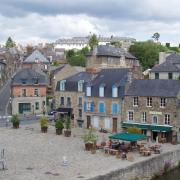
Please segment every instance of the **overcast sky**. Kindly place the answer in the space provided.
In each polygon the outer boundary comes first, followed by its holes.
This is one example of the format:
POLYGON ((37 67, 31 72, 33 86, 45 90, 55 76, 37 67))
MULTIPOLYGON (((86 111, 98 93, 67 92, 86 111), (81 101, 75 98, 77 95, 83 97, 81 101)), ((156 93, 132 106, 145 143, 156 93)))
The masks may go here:
POLYGON ((25 44, 29 43, 46 42, 53 42, 61 37, 86 36, 90 33, 96 33, 97 35, 108 36, 114 35, 115 36, 126 36, 135 38, 138 40, 149 40, 154 32, 159 32, 161 36, 160 41, 165 42, 180 43, 180 0, 0 0, 0 42, 4 43, 9 35, 17 42, 25 44))

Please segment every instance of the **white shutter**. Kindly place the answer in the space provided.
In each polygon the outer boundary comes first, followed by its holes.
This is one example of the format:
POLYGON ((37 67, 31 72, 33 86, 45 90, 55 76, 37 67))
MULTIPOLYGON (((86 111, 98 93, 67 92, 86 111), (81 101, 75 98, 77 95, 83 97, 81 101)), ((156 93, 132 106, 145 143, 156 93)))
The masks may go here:
POLYGON ((105 118, 104 123, 104 128, 106 129, 110 129, 110 118, 105 118))
POLYGON ((113 87, 112 90, 112 97, 118 97, 118 88, 117 87, 113 87))
POLYGON ((95 128, 99 128, 99 118, 96 116, 94 116, 93 119, 93 125, 95 128))
POLYGON ((99 87, 99 95, 100 97, 104 97, 104 87, 99 87))
POLYGON ((91 87, 86 87, 86 94, 87 96, 91 96, 91 87))

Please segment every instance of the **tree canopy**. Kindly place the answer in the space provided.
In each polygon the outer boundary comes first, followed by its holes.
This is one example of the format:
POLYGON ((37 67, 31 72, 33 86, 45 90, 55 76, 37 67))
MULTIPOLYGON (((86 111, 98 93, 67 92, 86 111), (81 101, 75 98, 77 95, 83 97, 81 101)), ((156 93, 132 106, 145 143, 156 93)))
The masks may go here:
POLYGON ((120 41, 113 41, 109 44, 113 45, 118 48, 121 48, 122 44, 120 41))
POLYGON ((129 52, 135 56, 140 62, 140 63, 144 70, 148 68, 152 68, 155 64, 156 60, 157 62, 159 58, 159 52, 163 52, 168 51, 168 48, 152 41, 146 41, 144 42, 136 42, 130 47, 129 52))
POLYGON ((160 37, 160 34, 157 32, 153 34, 152 38, 153 38, 157 43, 160 37))
POLYGON ((92 47, 99 44, 97 43, 99 43, 96 35, 94 34, 90 37, 89 41, 89 45, 91 50, 94 48, 92 47))
POLYGON ((9 37, 8 38, 6 42, 6 46, 5 44, 6 48, 10 48, 15 47, 15 42, 11 39, 13 38, 9 37))
POLYGON ((82 49, 77 51, 73 50, 70 50, 66 52, 66 57, 68 61, 69 64, 73 66, 80 66, 85 67, 86 63, 86 59, 85 55, 88 51, 89 53, 89 48, 87 47, 83 48, 82 49))

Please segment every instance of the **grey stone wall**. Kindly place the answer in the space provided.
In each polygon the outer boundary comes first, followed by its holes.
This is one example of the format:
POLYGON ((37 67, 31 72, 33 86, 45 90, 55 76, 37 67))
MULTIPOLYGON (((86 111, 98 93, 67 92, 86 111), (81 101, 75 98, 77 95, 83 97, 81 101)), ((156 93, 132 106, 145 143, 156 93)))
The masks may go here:
POLYGON ((155 174, 159 174, 160 173, 164 170, 164 166, 166 162, 170 162, 171 166, 170 167, 172 168, 177 166, 180 160, 180 149, 178 149, 171 152, 163 153, 163 154, 153 157, 150 159, 137 163, 134 164, 126 168, 120 169, 113 171, 110 172, 104 175, 100 175, 93 178, 89 178, 88 180, 133 180, 137 179, 142 180, 150 180, 155 174))

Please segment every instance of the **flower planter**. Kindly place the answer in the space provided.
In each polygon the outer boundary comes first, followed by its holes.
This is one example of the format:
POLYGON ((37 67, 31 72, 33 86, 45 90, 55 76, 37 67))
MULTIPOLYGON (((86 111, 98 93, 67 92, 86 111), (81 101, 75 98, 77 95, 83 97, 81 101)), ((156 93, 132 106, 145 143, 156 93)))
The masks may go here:
POLYGON ((93 149, 93 145, 95 144, 88 142, 90 143, 85 143, 85 150, 87 151, 91 151, 93 149))
POLYGON ((16 129, 20 128, 19 127, 19 123, 15 123, 17 124, 13 124, 13 128, 16 129))
POLYGON ((66 137, 70 137, 71 135, 71 130, 64 130, 64 136, 66 137))
POLYGON ((48 127, 41 127, 41 132, 43 133, 47 133, 48 127))
POLYGON ((61 135, 62 133, 62 129, 56 129, 56 135, 61 135))

